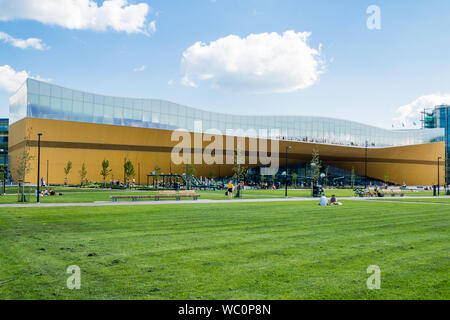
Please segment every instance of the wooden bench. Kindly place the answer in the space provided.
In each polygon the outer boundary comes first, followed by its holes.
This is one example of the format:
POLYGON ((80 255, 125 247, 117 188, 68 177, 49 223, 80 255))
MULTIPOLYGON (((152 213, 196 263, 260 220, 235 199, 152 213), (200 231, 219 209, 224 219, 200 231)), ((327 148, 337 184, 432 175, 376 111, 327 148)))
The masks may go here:
POLYGON ((397 195, 401 196, 399 197, 404 197, 404 190, 380 190, 380 194, 381 193, 385 196, 391 195, 389 196, 395 197, 397 195))
POLYGON ((143 200, 153 200, 158 201, 161 199, 176 199, 178 202, 182 198, 193 198, 193 200, 197 200, 200 196, 193 191, 181 191, 178 193, 175 191, 161 191, 156 195, 138 195, 110 196, 113 202, 117 202, 119 200, 130 200, 134 201, 143 200))

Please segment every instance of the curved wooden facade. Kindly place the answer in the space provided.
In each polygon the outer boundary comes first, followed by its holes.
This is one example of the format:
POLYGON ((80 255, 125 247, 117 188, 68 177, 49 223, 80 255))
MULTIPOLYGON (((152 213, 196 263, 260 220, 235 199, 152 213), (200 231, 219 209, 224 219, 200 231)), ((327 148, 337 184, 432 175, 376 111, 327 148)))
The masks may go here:
MULTIPOLYGON (((87 167, 87 179, 93 181, 103 181, 100 173, 102 159, 108 159, 111 165, 112 171, 110 178, 123 180, 123 164, 125 157, 134 163, 137 182, 144 183, 147 175, 158 165, 163 173, 183 173, 184 165, 174 165, 171 160, 172 149, 179 142, 171 141, 172 131, 166 130, 119 126, 33 118, 25 118, 12 124, 9 129, 9 142, 10 170, 14 179, 17 180, 17 165, 20 154, 27 148, 32 156, 31 168, 25 180, 32 183, 36 182, 37 152, 37 134, 42 132, 41 147, 41 176, 50 183, 63 184, 65 176, 63 168, 69 160, 73 163, 73 168, 68 180, 69 183, 80 183, 79 171, 83 162, 87 167)), ((368 176, 382 181, 387 173, 391 183, 414 185, 431 185, 437 183, 437 158, 445 155, 445 142, 438 142, 416 145, 385 148, 369 148, 367 156, 368 176)), ((293 146, 289 153, 289 163, 309 162, 314 148, 319 149, 320 157, 324 164, 348 170, 354 167, 356 172, 364 176, 365 148, 286 141, 279 141, 279 156, 280 164, 284 164, 286 146, 293 146)), ((196 168, 198 176, 229 176, 233 165, 214 165, 198 164, 196 168)), ((444 166, 442 162, 439 174, 442 185, 444 181, 444 166)), ((203 142, 203 149, 211 142, 203 142)), ((246 149, 250 141, 246 139, 246 149)))

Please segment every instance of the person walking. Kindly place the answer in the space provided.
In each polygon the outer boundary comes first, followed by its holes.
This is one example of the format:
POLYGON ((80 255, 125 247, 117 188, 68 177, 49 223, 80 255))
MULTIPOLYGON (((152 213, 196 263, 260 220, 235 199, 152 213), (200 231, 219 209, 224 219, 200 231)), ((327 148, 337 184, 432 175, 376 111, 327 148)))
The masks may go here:
POLYGON ((228 186, 228 192, 227 190, 228 200, 231 200, 232 199, 233 189, 233 183, 230 179, 228 186))

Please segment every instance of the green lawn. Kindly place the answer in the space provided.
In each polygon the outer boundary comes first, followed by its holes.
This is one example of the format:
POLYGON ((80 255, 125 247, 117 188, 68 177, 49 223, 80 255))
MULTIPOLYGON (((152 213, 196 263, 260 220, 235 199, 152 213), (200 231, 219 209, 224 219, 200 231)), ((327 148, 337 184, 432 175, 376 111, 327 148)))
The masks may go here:
POLYGON ((441 205, 344 201, 344 207, 318 207, 315 202, 248 203, 97 207, 32 208, 0 208, 0 299, 450 299, 449 278, 450 220, 448 207, 441 205), (81 290, 70 291, 66 287, 66 267, 77 264, 81 269, 81 290), (368 265, 378 265, 381 269, 381 290, 368 290, 366 285, 368 265))
MULTIPOLYGON (((99 201, 110 201, 109 195, 131 195, 137 192, 141 195, 149 195, 156 194, 156 192, 146 191, 114 190, 83 189, 81 188, 56 188, 54 189, 57 193, 62 192, 63 196, 40 197, 42 203, 76 203, 80 202, 85 203, 99 201)), ((285 190, 247 190, 243 191, 243 198, 246 199, 273 198, 284 198, 285 194, 285 190)), ((201 195, 200 199, 208 199, 215 200, 226 199, 225 191, 211 191, 196 191, 201 195)), ((353 190, 347 189, 327 189, 326 193, 328 197, 334 194, 338 198, 353 197, 354 193, 353 190)), ((311 197, 311 191, 306 189, 297 189, 295 190, 288 190, 288 197, 311 197)), ((10 204, 17 203, 17 195, 11 193, 5 196, 0 196, 0 204, 10 204)), ((429 196, 432 194, 428 192, 419 192, 415 193, 408 193, 407 196, 429 196)), ((36 197, 31 196, 31 202, 36 202, 36 197)))
POLYGON ((385 197, 387 198, 375 199, 375 201, 390 201, 409 202, 414 202, 433 203, 446 203, 450 204, 450 197, 438 197, 422 199, 415 199, 393 198, 385 197))

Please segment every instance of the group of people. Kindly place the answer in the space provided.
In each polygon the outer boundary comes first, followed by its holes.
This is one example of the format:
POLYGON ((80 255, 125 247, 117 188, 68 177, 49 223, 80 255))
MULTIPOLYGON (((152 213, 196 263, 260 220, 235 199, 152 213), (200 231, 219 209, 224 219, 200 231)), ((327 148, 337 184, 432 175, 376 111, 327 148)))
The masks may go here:
POLYGON ((339 205, 342 205, 342 203, 338 202, 335 196, 336 195, 332 195, 332 196, 329 201, 324 192, 321 195, 319 203, 319 206, 339 205))
MULTIPOLYGON (((48 190, 47 188, 44 188, 40 193, 41 196, 52 196, 56 195, 56 192, 52 189, 48 190)), ((37 191, 36 189, 35 194, 37 197, 37 191)))

